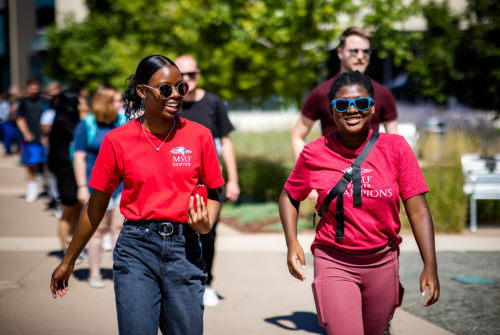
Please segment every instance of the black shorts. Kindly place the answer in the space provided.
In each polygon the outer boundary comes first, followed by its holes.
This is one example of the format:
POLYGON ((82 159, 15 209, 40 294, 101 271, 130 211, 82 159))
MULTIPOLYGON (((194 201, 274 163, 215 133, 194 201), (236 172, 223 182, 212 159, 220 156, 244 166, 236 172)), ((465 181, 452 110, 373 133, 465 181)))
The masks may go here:
POLYGON ((55 175, 57 179, 57 184, 60 195, 61 202, 63 205, 72 206, 76 205, 78 203, 77 194, 78 189, 74 173, 74 170, 71 162, 66 162, 58 164, 60 166, 52 166, 51 170, 55 175))

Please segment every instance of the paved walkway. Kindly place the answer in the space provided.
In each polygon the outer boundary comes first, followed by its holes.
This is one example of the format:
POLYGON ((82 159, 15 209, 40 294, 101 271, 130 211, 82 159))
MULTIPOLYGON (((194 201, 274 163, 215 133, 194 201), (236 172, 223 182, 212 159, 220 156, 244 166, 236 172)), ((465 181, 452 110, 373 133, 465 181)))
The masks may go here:
MULTIPOLYGON (((105 289, 91 289, 87 284, 88 264, 78 265, 71 280, 68 295, 61 299, 53 300, 50 295, 49 284, 50 275, 59 262, 58 251, 60 247, 56 234, 57 219, 45 210, 45 199, 40 199, 30 205, 24 202, 24 174, 16 157, 0 158, 0 334, 117 334, 113 286, 111 278, 112 261, 111 253, 104 253, 103 269, 106 285, 105 289)), ((309 262, 305 271, 307 282, 300 282, 289 276, 286 264, 286 249, 283 236, 279 234, 248 235, 240 233, 222 224, 218 230, 217 255, 215 267, 216 289, 223 298, 218 307, 207 309, 205 315, 205 334, 326 334, 318 325, 310 286, 313 276, 313 266, 309 262)), ((494 230, 484 234, 473 235, 437 236, 437 250, 461 251, 476 250, 500 250, 500 232, 494 230)), ((393 334, 415 335, 420 334, 432 335, 451 334, 436 326, 399 309, 393 322, 393 334)), ((402 248, 403 252, 416 250, 416 244, 411 236, 406 236, 402 248)), ((312 233, 300 234, 300 240, 306 252, 313 238, 312 233)))

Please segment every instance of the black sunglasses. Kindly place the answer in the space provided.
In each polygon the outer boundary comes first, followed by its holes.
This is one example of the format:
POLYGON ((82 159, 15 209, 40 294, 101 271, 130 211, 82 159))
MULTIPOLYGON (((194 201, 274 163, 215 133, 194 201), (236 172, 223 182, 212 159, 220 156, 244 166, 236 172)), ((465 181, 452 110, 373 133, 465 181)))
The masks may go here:
POLYGON ((182 77, 186 76, 184 75, 190 76, 188 77, 192 80, 195 80, 198 73, 199 72, 195 71, 193 72, 189 72, 181 73, 182 77))
POLYGON ((368 49, 363 49, 351 48, 353 49, 349 49, 350 55, 351 57, 355 57, 358 55, 359 51, 361 51, 364 57, 368 59, 369 59, 371 54, 372 50, 368 49))
MULTIPOLYGON (((140 85, 156 90, 158 90, 160 97, 164 99, 167 99, 172 95, 173 91, 173 87, 169 84, 164 84, 156 88, 146 85, 142 84, 140 85)), ((179 94, 183 97, 184 97, 188 94, 189 90, 189 85, 185 82, 181 82, 176 85, 176 89, 179 94)))

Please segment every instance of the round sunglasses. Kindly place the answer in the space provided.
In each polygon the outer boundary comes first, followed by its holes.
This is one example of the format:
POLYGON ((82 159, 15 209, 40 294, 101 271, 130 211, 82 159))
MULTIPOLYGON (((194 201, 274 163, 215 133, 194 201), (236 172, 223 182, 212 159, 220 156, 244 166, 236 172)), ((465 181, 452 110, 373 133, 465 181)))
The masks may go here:
POLYGON ((339 99, 331 100, 331 105, 333 104, 336 110, 341 113, 346 112, 350 107, 352 103, 358 111, 364 111, 368 110, 373 100, 372 98, 368 98, 362 97, 363 98, 349 99, 339 99))
MULTIPOLYGON (((156 90, 158 90, 160 97, 164 99, 168 99, 172 94, 174 89, 170 84, 165 84, 161 85, 157 88, 152 87, 144 84, 140 84, 140 85, 156 90)), ((176 85, 176 89, 179 94, 183 97, 184 97, 188 94, 189 90, 189 85, 185 82, 181 82, 176 85)))

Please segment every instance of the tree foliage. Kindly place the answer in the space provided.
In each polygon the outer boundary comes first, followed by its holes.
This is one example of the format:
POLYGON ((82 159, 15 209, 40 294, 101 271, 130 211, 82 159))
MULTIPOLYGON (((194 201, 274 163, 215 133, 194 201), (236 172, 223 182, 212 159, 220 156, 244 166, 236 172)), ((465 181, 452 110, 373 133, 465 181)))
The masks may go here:
POLYGON ((455 14, 451 13, 447 2, 438 3, 432 2, 423 7, 423 12, 428 24, 428 30, 424 32, 421 47, 416 58, 406 66, 417 82, 416 88, 421 95, 439 103, 445 102, 450 96, 454 96, 461 102, 474 108, 489 109, 500 111, 500 49, 500 2, 495 0, 469 0, 467 8, 463 13, 455 14))
POLYGON ((375 32, 374 39, 381 53, 391 51, 397 61, 411 59, 408 39, 394 28, 394 24, 403 21, 417 10, 415 4, 404 5, 402 0, 271 0, 267 1, 251 0, 207 0, 176 1, 168 0, 87 0, 89 14, 83 22, 77 23, 69 17, 63 26, 53 28, 49 33, 49 49, 46 69, 52 77, 67 82, 77 79, 87 82, 91 89, 105 83, 120 87, 124 86, 124 79, 131 75, 141 59, 150 54, 161 54, 173 59, 181 54, 191 54, 197 59, 203 72, 202 86, 226 99, 241 97, 258 99, 278 95, 288 102, 300 103, 305 91, 317 84, 319 65, 326 60, 329 48, 334 47, 342 29, 338 19, 343 15, 351 21, 360 20, 375 32))

